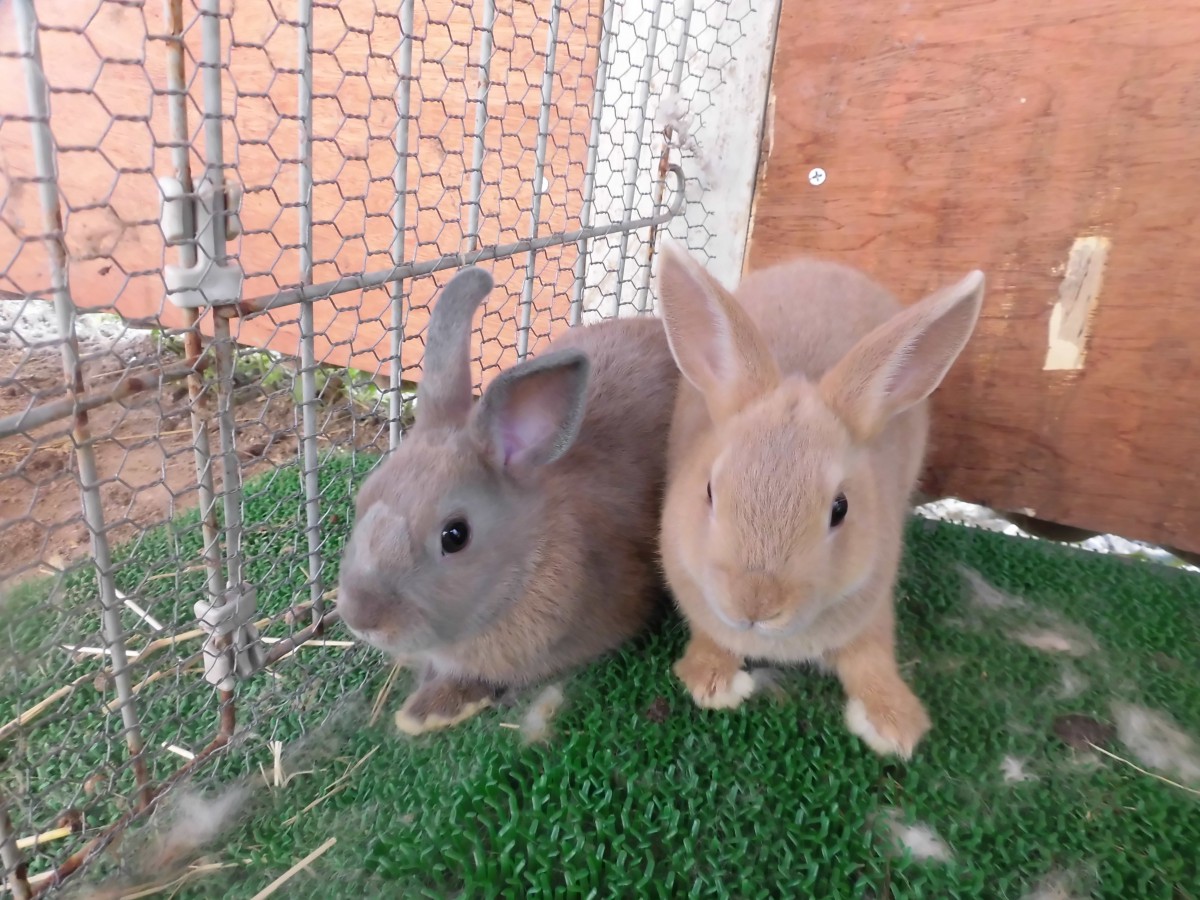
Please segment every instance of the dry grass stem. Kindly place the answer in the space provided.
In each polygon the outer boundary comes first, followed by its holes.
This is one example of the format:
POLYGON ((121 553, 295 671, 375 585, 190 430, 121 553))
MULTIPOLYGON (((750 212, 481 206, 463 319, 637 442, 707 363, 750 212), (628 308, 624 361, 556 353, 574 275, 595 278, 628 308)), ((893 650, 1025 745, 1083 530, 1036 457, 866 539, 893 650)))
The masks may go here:
MULTIPOLYGON (((111 655, 111 650, 105 648, 63 644, 60 648, 66 651, 82 657, 91 656, 102 656, 107 657, 111 655)), ((138 653, 126 650, 126 660, 131 663, 138 658, 138 653)))
POLYGON ((1200 791, 1174 781, 1156 773, 1149 771, 1124 758, 1089 741, 1088 746, 1099 753, 1127 766, 1140 773, 1195 796, 1200 796, 1200 791))
POLYGON ((389 673, 381 689, 374 702, 368 722, 369 727, 375 725, 392 689, 395 680, 402 667, 400 663, 395 663, 389 673))
POLYGON ((206 571, 204 566, 190 566, 175 572, 166 572, 144 578, 143 583, 178 577, 179 575, 197 573, 206 571))
POLYGON ((21 712, 14 718, 0 728, 0 740, 5 739, 19 728, 29 723, 43 713, 57 701, 71 695, 75 690, 96 677, 96 673, 89 672, 62 686, 38 703, 21 712))
POLYGON ((173 894, 190 881, 212 872, 228 868, 235 867, 233 863, 210 863, 206 864, 197 864, 190 867, 181 875, 166 882, 148 883, 136 886, 122 893, 116 895, 115 900, 139 900, 172 889, 173 894))
MULTIPOLYGON (((355 642, 342 640, 331 640, 317 639, 307 641, 299 646, 310 647, 323 647, 350 648, 355 646, 355 642)), ((262 636, 261 640, 265 643, 269 644, 278 643, 288 639, 286 637, 262 636)))
POLYGON ((163 625, 133 600, 117 589, 115 592, 118 599, 128 608, 155 631, 160 632, 165 630, 163 625))
MULTIPOLYGON (((177 674, 182 675, 202 672, 204 668, 187 668, 188 665, 200 659, 203 653, 197 653, 168 668, 157 670, 137 684, 132 690, 135 698, 143 689, 160 680, 177 674)), ((118 712, 124 702, 118 697, 106 703, 106 710, 111 713, 118 712)))
POLYGON ((342 790, 347 786, 346 781, 378 751, 379 747, 377 745, 350 767, 329 786, 323 794, 303 808, 300 812, 290 818, 283 823, 284 827, 289 827, 297 821, 300 816, 308 812, 342 790))
POLYGON ((280 887, 330 849, 336 842, 336 837, 331 837, 323 844, 297 863, 255 895, 251 900, 264 900, 276 892, 280 887))
MULTIPOLYGON (((112 677, 112 669, 104 668, 97 672, 89 672, 58 688, 47 697, 20 713, 0 728, 0 740, 5 739, 21 727, 28 724, 41 715, 57 701, 71 695, 74 691, 87 682, 100 677, 112 677)), ((154 639, 143 647, 126 649, 128 663, 143 663, 152 656, 167 648, 172 648, 179 644, 204 637, 207 633, 202 629, 193 629, 188 631, 154 639)), ((135 687, 135 692, 182 669, 200 657, 198 652, 165 669, 154 672, 135 687)), ((107 655, 109 651, 98 648, 63 646, 67 651, 89 655, 107 655)), ((254 626, 260 630, 280 622, 287 612, 273 616, 265 617, 255 622, 254 626)), ((292 607, 288 611, 298 616, 312 606, 311 602, 305 602, 292 607)), ((353 646, 353 642, 325 641, 316 643, 339 647, 353 646)), ((120 699, 114 699, 105 706, 109 712, 116 712, 121 706, 120 699)), ((337 592, 336 589, 324 593, 322 600, 335 600, 337 592)))
POLYGON ((16 841, 17 850, 26 850, 69 837, 77 831, 73 828, 68 826, 53 829, 39 834, 21 838, 16 841))

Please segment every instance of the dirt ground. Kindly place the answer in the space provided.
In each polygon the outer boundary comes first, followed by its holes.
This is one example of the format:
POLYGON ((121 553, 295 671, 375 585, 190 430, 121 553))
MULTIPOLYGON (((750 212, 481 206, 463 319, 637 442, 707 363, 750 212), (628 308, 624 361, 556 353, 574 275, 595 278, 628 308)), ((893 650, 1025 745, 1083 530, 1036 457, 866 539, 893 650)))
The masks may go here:
MULTIPOLYGON (((179 381, 94 410, 89 415, 109 541, 118 543, 197 505, 198 497, 186 382, 179 381)), ((84 523, 69 418, 23 435, 0 440, 0 585, 63 569, 90 554, 91 546, 84 523)), ((295 464, 298 455, 299 413, 289 382, 268 392, 251 379, 239 374, 235 394, 238 454, 244 479, 274 467, 295 464)), ((0 347, 0 418, 65 397, 61 359, 55 350, 23 351, 0 347)), ((353 406, 342 396, 321 405, 319 417, 320 447, 339 446, 378 451, 386 448, 386 420, 376 412, 353 406)), ((114 384, 125 363, 143 366, 159 358, 150 338, 122 350, 121 358, 109 352, 85 363, 85 379, 89 392, 114 384)), ((209 443, 214 449, 220 446, 214 424, 209 443)))

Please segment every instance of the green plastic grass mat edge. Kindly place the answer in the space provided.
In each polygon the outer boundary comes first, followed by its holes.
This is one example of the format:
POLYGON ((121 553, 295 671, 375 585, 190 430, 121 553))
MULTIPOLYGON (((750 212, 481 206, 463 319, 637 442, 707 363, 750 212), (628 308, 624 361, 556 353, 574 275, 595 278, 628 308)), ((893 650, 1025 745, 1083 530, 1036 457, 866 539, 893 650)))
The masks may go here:
MULTIPOLYGON (((287 762, 296 773, 284 788, 256 787, 243 817, 228 824, 207 853, 226 867, 180 887, 176 897, 249 897, 332 836, 338 842, 277 894, 289 897, 607 896, 1020 897, 1057 887, 1066 896, 1200 898, 1196 848, 1200 825, 1197 796, 1060 737, 1055 722, 1069 713, 1116 725, 1131 710, 1160 716, 1182 736, 1200 734, 1200 580, 1184 572, 920 519, 909 528, 899 602, 901 658, 905 673, 932 713, 935 728, 909 764, 878 759, 843 729, 841 692, 833 680, 803 668, 783 674, 784 700, 765 694, 733 714, 696 710, 669 674, 685 637, 676 619, 612 657, 563 680, 566 701, 545 743, 525 747, 519 725, 532 694, 445 733, 405 740, 390 724, 407 686, 401 679, 375 727, 364 724, 387 664, 369 652, 328 664, 338 687, 321 700, 342 715, 287 762), (899 833, 933 856, 922 860, 896 842, 899 833)), ((286 472, 250 494, 261 499, 249 555, 264 562, 260 608, 291 602, 304 578, 279 570, 301 533, 297 479, 286 472)), ((367 462, 330 464, 323 498, 324 515, 349 519, 352 484, 367 462)), ((250 773, 270 760, 261 744, 248 745, 218 766, 218 780, 256 783, 250 773)), ((289 749, 308 731, 298 713, 266 708, 258 712, 289 749)), ((1132 762, 1172 778, 1170 758, 1150 767, 1118 733, 1104 747, 1132 762)), ((153 570, 154 541, 146 539, 130 554, 153 570)), ((1200 747, 1183 745, 1181 780, 1200 747)), ((197 708, 211 708, 211 694, 196 690, 197 708)), ((321 677, 318 665, 305 669, 305 679, 321 677)))

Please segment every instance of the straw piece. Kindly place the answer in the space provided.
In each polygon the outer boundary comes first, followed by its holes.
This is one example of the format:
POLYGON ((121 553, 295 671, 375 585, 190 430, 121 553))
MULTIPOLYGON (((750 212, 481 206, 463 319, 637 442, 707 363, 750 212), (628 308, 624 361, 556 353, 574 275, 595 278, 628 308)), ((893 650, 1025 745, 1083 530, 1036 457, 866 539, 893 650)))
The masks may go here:
POLYGON ((1192 788, 1145 769, 1093 743, 1088 740, 1088 745, 1094 750, 1147 776, 1196 796, 1200 796, 1200 790, 1192 788))
POLYGON ((297 863, 255 895, 251 900, 263 900, 273 894, 285 883, 330 849, 336 842, 336 837, 331 837, 322 845, 297 863))

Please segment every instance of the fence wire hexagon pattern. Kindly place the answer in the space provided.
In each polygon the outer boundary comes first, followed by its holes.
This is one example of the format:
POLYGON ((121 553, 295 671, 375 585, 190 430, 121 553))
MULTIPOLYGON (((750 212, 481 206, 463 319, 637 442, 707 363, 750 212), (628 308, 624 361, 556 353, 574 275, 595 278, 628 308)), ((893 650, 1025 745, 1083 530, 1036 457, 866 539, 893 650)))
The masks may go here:
MULTIPOLYGON (((53 891, 188 774, 217 764, 242 773, 270 761, 270 749, 314 729, 371 661, 336 628, 336 561, 349 524, 328 511, 330 497, 348 497, 377 459, 400 440, 411 417, 430 299, 458 266, 481 260, 498 284, 473 337, 478 385, 572 324, 652 309, 651 265, 659 233, 682 211, 692 126, 715 111, 698 95, 681 112, 681 78, 720 79, 739 30, 731 4, 657 0, 639 3, 400 0, 388 7, 365 0, 167 0, 161 8, 134 0, 13 0, 0 14, 0 290, 0 561, 5 621, 0 636, 0 851, 15 896, 53 891)), ((702 203, 690 205, 682 232, 700 249, 715 229, 702 203)))

